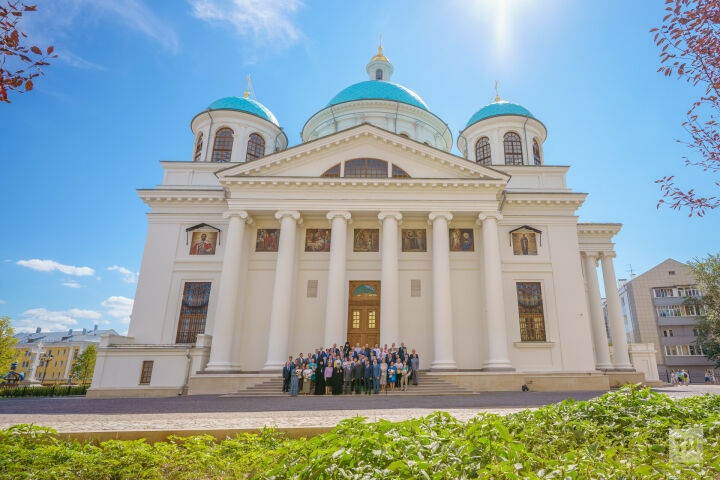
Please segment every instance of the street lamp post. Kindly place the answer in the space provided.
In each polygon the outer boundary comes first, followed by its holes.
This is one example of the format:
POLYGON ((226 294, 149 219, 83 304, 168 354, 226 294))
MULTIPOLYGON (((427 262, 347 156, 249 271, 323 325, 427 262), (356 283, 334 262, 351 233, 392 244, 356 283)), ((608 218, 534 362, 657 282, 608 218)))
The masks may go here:
POLYGON ((52 354, 45 352, 41 358, 45 363, 45 368, 43 373, 42 382, 45 380, 48 366, 50 362, 54 357, 52 354))

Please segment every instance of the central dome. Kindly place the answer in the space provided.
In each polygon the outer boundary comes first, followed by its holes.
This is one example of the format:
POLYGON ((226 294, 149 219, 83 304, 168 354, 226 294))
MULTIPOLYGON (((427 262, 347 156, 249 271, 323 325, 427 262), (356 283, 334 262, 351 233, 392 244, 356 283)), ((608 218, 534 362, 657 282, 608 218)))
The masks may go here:
POLYGON ((407 104, 429 111, 428 107, 422 99, 413 91, 401 85, 390 82, 378 80, 369 80, 354 84, 344 89, 334 96, 327 105, 327 107, 351 101, 374 99, 395 101, 407 104))

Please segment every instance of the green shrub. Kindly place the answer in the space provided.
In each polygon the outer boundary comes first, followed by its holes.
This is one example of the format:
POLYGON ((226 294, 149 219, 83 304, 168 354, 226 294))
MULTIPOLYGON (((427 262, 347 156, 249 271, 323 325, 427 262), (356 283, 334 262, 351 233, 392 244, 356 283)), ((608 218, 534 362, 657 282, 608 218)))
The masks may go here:
POLYGON ((66 385, 52 385, 50 386, 46 386, 30 387, 26 386, 6 388, 0 389, 0 397, 37 397, 58 396, 81 395, 85 395, 89 386, 85 385, 80 386, 66 385))
POLYGON ((176 438, 152 444, 141 441, 109 441, 98 444, 56 439, 51 430, 30 426, 18 426, 0 432, 0 478, 7 479, 216 479, 249 478, 287 479, 461 479, 470 478, 515 479, 692 479, 720 477, 720 396, 704 396, 675 400, 664 395, 631 387, 584 402, 567 401, 538 409, 504 416, 481 414, 464 424, 442 411, 424 418, 395 423, 384 421, 367 423, 361 418, 345 420, 329 433, 307 439, 291 440, 270 430, 254 435, 244 435, 218 442, 210 436, 176 438), (668 458, 668 433, 672 428, 702 426, 704 434, 703 463, 699 465, 676 463, 668 458))

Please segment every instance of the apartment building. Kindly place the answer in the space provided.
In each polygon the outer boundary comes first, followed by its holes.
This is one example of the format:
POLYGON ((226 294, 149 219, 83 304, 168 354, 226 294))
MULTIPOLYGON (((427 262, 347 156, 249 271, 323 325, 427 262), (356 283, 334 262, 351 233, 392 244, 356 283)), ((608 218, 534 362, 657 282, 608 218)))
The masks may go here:
POLYGON ((704 356, 703 350, 697 345, 697 325, 699 318, 703 313, 701 294, 687 265, 672 259, 668 259, 650 270, 629 280, 619 279, 619 296, 626 327, 632 330, 633 341, 644 343, 653 343, 655 347, 660 380, 668 381, 670 372, 680 369, 687 369, 692 382, 703 382, 705 370, 715 365, 704 356))

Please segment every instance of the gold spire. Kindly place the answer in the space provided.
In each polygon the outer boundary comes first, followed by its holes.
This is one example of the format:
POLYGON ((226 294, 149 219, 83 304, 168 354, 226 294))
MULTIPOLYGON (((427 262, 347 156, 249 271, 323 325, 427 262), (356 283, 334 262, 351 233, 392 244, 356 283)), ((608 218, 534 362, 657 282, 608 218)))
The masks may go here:
POLYGON ((247 76, 247 85, 246 90, 244 93, 244 97, 247 98, 250 96, 250 91, 252 87, 249 73, 247 76))
POLYGON ((495 100, 494 100, 496 103, 501 101, 499 100, 501 100, 498 93, 498 83, 496 79, 495 84, 495 94, 496 92, 495 100))
POLYGON ((371 60, 371 62, 377 60, 384 61, 389 63, 389 61, 384 55, 382 51, 382 36, 380 33, 380 40, 378 48, 378 52, 371 60))

